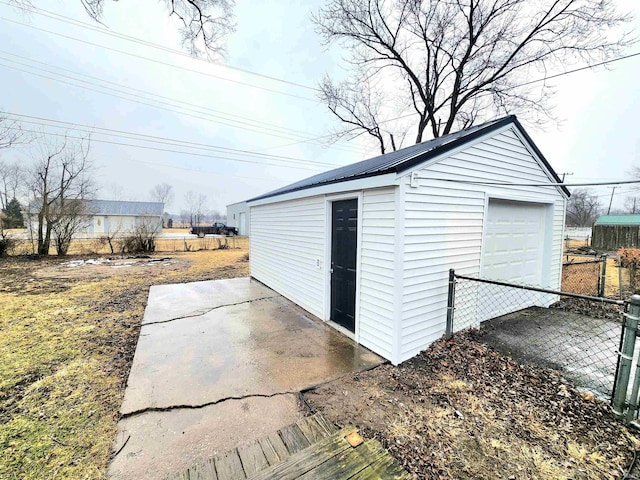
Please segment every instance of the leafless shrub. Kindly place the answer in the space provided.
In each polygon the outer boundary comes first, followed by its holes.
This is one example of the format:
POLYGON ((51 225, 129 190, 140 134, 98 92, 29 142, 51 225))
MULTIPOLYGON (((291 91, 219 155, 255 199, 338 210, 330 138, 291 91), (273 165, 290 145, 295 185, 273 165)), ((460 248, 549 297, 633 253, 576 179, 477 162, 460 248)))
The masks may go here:
POLYGON ((132 233, 124 236, 121 240, 121 253, 145 253, 154 252, 156 248, 156 238, 159 232, 159 226, 150 220, 145 218, 143 218, 136 226, 132 233))

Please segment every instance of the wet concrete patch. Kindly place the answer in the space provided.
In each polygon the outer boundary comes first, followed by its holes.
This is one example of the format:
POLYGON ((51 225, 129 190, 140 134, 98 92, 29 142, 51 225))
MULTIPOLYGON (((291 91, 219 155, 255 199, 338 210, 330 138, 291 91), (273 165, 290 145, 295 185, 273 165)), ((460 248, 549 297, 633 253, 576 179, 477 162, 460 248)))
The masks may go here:
POLYGON ((259 436, 253 433, 269 433, 295 421, 294 416, 299 415, 296 397, 297 391, 381 364, 384 360, 328 326, 262 284, 245 278, 152 287, 122 407, 116 451, 128 437, 127 444, 112 463, 109 474, 114 478, 157 478, 143 474, 150 461, 161 472, 173 471, 197 454, 204 458, 212 456, 219 450, 225 451, 259 436), (215 435, 216 430, 233 433, 215 435))

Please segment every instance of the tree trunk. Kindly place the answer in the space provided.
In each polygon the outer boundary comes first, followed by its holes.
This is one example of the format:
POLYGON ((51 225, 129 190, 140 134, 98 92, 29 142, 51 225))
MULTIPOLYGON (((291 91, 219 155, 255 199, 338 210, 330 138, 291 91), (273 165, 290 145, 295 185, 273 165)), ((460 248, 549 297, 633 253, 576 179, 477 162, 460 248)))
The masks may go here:
POLYGON ((42 248, 42 252, 38 252, 42 255, 49 255, 49 253, 51 242, 51 227, 47 221, 44 239, 43 241, 42 248))
POLYGON ((38 213, 38 246, 37 250, 39 255, 48 255, 48 247, 46 251, 44 248, 44 214, 42 211, 38 213))

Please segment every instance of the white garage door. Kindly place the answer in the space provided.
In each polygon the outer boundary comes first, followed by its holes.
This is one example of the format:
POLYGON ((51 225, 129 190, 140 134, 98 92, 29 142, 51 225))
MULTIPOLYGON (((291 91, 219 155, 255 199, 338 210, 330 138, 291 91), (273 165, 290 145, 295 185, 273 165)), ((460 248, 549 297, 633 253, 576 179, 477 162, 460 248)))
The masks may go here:
MULTIPOLYGON (((498 200, 490 200, 485 227, 484 244, 482 263, 482 274, 484 278, 528 285, 541 286, 543 277, 545 250, 546 206, 541 204, 498 200)), ((537 304, 540 299, 540 294, 490 285, 484 285, 480 290, 478 300, 479 321, 483 321, 537 304)))
POLYGON ((490 200, 484 240, 483 267, 482 274, 485 278, 532 285, 539 285, 542 279, 545 233, 545 213, 546 209, 545 205, 522 202, 490 200))

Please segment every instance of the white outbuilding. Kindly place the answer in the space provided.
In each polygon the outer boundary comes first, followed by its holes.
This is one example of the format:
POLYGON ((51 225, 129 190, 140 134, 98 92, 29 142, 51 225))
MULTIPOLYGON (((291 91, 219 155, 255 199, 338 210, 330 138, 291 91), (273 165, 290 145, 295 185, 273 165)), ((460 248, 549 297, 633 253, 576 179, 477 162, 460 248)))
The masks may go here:
POLYGON ((566 203, 569 193, 515 116, 510 116, 324 173, 249 200, 251 230, 250 245, 250 275, 396 365, 416 355, 444 333, 447 307, 448 272, 451 267, 461 274, 558 289, 561 281, 562 246, 566 203))
POLYGON ((238 228, 238 234, 244 236, 250 236, 250 220, 248 212, 247 201, 243 201, 228 205, 227 204, 226 211, 227 218, 226 225, 238 228))

